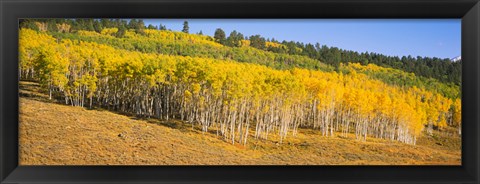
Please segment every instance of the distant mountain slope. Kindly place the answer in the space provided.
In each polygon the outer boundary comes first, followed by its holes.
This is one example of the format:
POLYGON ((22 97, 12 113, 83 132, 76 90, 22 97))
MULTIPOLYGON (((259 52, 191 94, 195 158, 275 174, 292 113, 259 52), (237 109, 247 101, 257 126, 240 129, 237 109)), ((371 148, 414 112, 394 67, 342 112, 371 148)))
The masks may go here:
POLYGON ((452 63, 453 62, 457 62, 461 60, 461 56, 456 56, 458 57, 451 58, 452 63))

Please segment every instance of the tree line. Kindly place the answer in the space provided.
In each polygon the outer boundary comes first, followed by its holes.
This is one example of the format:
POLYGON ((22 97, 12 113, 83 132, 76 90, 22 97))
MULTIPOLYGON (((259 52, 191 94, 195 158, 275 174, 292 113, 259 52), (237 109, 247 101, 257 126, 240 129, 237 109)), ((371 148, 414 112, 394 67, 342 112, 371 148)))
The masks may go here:
MULTIPOLYGON (((178 55, 196 57, 203 57, 259 64, 282 70, 291 69, 295 67, 325 71, 333 71, 334 68, 323 63, 305 56, 284 54, 265 51, 250 47, 250 40, 240 40, 240 47, 231 47, 216 43, 212 37, 203 35, 189 34, 164 30, 154 30, 148 29, 144 30, 144 34, 138 34, 132 30, 127 31, 123 38, 118 38, 114 36, 118 28, 106 28, 100 33, 92 31, 79 31, 76 33, 49 33, 59 40, 66 39, 100 43, 105 44, 121 49, 151 53, 160 53, 170 55, 178 55)), ((445 83, 432 78, 417 76, 413 73, 409 73, 396 69, 380 67, 383 70, 365 70, 359 67, 353 68, 367 75, 372 78, 380 80, 388 84, 407 87, 411 87, 415 86, 425 88, 431 91, 438 92, 445 96, 453 99, 461 96, 460 86, 452 83, 445 83)), ((338 71, 347 72, 345 68, 350 64, 341 62, 338 71)), ((274 42, 266 42, 268 47, 282 47, 282 45, 274 42)), ((360 66, 358 65, 349 65, 352 66, 360 66)))
POLYGON ((78 31, 75 33, 50 33, 55 37, 59 39, 66 39, 93 42, 110 45, 116 48, 149 53, 157 53, 171 55, 178 55, 196 57, 207 57, 211 58, 261 64, 278 69, 289 69, 294 67, 298 67, 326 71, 332 71, 333 67, 306 56, 283 54, 264 51, 250 47, 248 40, 241 40, 242 47, 228 47, 215 42, 212 37, 204 35, 189 34, 180 32, 152 30, 148 29, 144 30, 144 34, 138 34, 132 30, 127 30, 123 38, 118 38, 114 36, 118 29, 116 28, 108 28, 99 33, 92 31, 78 31))
MULTIPOLYGON (((293 55, 299 55, 306 56, 333 66, 337 71, 341 63, 348 63, 352 62, 364 65, 371 63, 379 66, 392 68, 414 73, 415 75, 429 78, 433 78, 446 83, 452 83, 459 86, 461 85, 461 68, 462 62, 452 62, 447 58, 401 56, 388 56, 376 53, 368 52, 359 53, 359 52, 340 49, 336 47, 329 47, 318 43, 314 44, 291 41, 278 41, 273 38, 265 38, 260 35, 253 35, 248 37, 234 30, 227 37, 225 32, 221 28, 217 28, 213 36, 215 41, 223 45, 231 47, 241 47, 246 39, 251 47, 272 52, 293 55)), ((36 30, 46 30, 52 32, 65 31, 61 28, 69 27, 68 32, 81 30, 94 31, 101 33, 104 28, 118 28, 115 36, 120 37, 124 37, 126 30, 131 29, 140 34, 144 34, 144 29, 166 30, 167 28, 163 25, 148 25, 147 27, 141 19, 132 19, 128 20, 120 19, 22 19, 20 23, 20 27, 36 30)), ((189 29, 188 22, 184 20, 182 32, 189 33, 189 29)))
POLYGON ((273 133, 281 143, 288 135, 296 135, 299 127, 313 129, 325 136, 332 136, 338 134, 354 133, 359 140, 364 140, 368 137, 373 137, 415 144, 416 138, 425 127, 429 129, 449 126, 460 127, 461 121, 461 103, 459 98, 451 99, 438 93, 415 87, 409 88, 385 84, 353 69, 345 73, 333 71, 328 72, 296 68, 285 70, 278 70, 262 65, 209 58, 159 54, 125 50, 98 43, 66 39, 59 40, 48 34, 28 29, 21 29, 19 37, 20 55, 19 75, 21 79, 31 79, 39 81, 52 98, 62 99, 66 104, 75 106, 100 107, 141 117, 156 118, 165 120, 178 119, 201 127, 203 131, 214 133, 233 144, 237 143, 246 144, 249 136, 258 139, 269 139, 273 133))
MULTIPOLYGON (((322 61, 333 66, 338 70, 341 63, 359 63, 363 65, 374 64, 379 66, 392 68, 414 73, 418 76, 429 78, 434 78, 442 82, 449 83, 453 83, 457 85, 461 85, 461 61, 453 62, 448 58, 427 57, 397 56, 388 56, 381 54, 370 52, 365 52, 361 53, 354 51, 346 50, 335 47, 329 47, 325 45, 298 42, 292 41, 278 41, 274 39, 266 39, 258 34, 243 38, 250 41, 252 47, 263 50, 279 53, 286 53, 292 55, 300 55, 305 56, 322 61)), ((215 32, 214 37, 217 42, 230 47, 237 47, 242 45, 234 44, 244 36, 234 30, 227 38, 222 29, 218 28, 215 32)))

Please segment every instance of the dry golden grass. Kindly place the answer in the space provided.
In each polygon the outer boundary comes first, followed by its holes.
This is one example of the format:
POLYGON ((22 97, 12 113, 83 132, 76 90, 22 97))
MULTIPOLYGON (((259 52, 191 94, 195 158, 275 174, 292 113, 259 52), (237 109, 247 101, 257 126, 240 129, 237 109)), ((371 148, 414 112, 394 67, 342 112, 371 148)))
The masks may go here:
POLYGON ((378 139, 370 138, 365 142, 355 140, 354 135, 325 137, 312 130, 302 129, 296 137, 289 135, 282 145, 275 141, 276 137, 272 135, 271 140, 256 140, 250 136, 247 146, 237 144, 233 145, 217 137, 215 133, 203 133, 197 129, 177 121, 161 121, 153 119, 140 120, 130 117, 102 110, 90 110, 58 104, 49 101, 46 96, 38 92, 38 87, 33 83, 21 82, 20 115, 19 131, 20 137, 20 165, 461 165, 461 141, 458 135, 453 135, 437 132, 432 136, 425 135, 419 138, 417 145, 411 145, 378 139))

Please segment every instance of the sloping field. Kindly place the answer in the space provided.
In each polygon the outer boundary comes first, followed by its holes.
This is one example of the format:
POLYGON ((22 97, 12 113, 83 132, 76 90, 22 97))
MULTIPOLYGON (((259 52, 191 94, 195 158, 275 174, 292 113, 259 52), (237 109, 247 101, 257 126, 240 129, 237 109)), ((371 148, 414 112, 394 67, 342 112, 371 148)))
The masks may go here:
POLYGON ((409 145, 401 143, 369 138, 366 142, 356 141, 352 135, 345 137, 336 136, 332 137, 322 137, 320 133, 309 130, 301 130, 296 137, 290 136, 281 144, 274 141, 275 137, 269 140, 256 140, 252 136, 246 146, 232 144, 217 137, 214 131, 207 133, 203 133, 196 127, 176 121, 162 121, 151 119, 145 119, 141 120, 99 109, 89 110, 84 108, 61 105, 48 100, 48 96, 39 93, 35 83, 21 82, 20 99, 20 148, 19 153, 21 165, 388 165, 392 164, 397 165, 425 164, 432 165, 459 165, 461 161, 461 141, 457 135, 435 132, 433 136, 421 136, 415 145, 409 145))

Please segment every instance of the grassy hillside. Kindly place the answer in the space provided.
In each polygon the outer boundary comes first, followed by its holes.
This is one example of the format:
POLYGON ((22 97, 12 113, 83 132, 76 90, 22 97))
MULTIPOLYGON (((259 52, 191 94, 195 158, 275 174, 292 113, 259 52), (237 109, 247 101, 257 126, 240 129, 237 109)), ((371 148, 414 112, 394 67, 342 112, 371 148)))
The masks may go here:
POLYGON ((84 108, 61 105, 53 100, 48 100, 48 95, 41 89, 37 83, 27 82, 20 82, 20 148, 19 153, 21 165, 186 165, 297 165, 301 164, 314 165, 413 165, 458 165, 461 161, 461 141, 454 130, 441 132, 435 131, 432 137, 424 134, 418 138, 417 145, 412 145, 380 139, 368 138, 366 142, 356 140, 354 134, 349 134, 345 137, 338 135, 330 137, 322 136, 319 132, 308 129, 300 129, 297 137, 287 137, 281 145, 276 141, 251 138, 246 146, 239 144, 232 144, 219 138, 214 131, 202 132, 200 127, 188 125, 176 120, 163 121, 155 119, 140 119, 122 115, 99 109, 88 110, 84 108))

